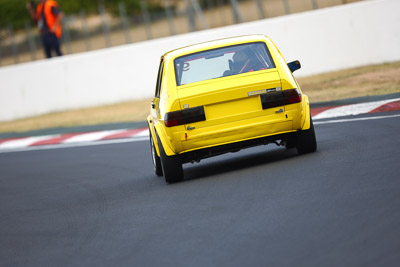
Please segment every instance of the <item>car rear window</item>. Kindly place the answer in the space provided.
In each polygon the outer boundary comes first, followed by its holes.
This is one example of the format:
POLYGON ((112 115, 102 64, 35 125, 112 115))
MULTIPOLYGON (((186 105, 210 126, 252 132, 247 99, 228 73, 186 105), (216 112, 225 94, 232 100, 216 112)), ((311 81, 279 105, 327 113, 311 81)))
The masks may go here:
POLYGON ((249 72, 275 68, 275 65, 265 43, 261 42, 257 42, 253 43, 250 43, 219 48, 187 55, 174 59, 176 79, 178 86, 206 80, 239 74, 249 72))

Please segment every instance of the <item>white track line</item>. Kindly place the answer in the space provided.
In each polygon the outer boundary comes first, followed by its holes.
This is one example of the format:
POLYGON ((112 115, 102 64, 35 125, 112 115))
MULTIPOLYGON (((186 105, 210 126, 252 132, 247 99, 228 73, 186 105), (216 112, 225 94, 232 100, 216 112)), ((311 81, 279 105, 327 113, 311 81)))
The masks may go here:
POLYGON ((400 113, 396 115, 381 116, 367 117, 362 118, 344 119, 335 120, 321 121, 313 122, 315 126, 316 125, 327 124, 338 123, 349 122, 360 121, 371 120, 382 119, 391 118, 400 117, 400 113))
POLYGON ((355 115, 364 114, 369 112, 383 105, 400 100, 400 98, 396 98, 398 99, 394 99, 363 103, 350 105, 342 106, 335 108, 329 109, 320 113, 313 117, 314 120, 337 117, 355 115))

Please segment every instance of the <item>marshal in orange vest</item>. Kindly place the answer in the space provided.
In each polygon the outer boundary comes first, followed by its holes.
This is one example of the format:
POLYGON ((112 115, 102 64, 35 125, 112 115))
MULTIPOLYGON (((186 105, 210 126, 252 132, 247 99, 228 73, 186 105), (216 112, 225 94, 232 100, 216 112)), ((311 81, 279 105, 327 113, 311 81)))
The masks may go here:
POLYGON ((36 20, 39 21, 41 17, 42 10, 44 4, 44 13, 46 20, 46 22, 48 26, 50 31, 52 31, 56 25, 56 28, 54 32, 57 37, 57 38, 61 38, 62 32, 61 22, 58 14, 53 14, 52 10, 52 6, 58 9, 58 5, 56 1, 50 0, 46 0, 48 1, 40 2, 38 5, 36 11, 36 20))

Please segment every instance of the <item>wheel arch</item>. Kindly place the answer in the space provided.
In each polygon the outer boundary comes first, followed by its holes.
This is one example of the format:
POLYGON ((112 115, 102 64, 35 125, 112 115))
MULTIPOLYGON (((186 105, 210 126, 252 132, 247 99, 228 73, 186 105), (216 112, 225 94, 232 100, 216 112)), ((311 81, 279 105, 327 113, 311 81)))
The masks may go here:
POLYGON ((176 154, 174 152, 171 148, 170 144, 166 135, 162 127, 163 127, 160 122, 153 124, 151 119, 150 116, 147 119, 149 128, 155 145, 157 156, 161 157, 160 156, 160 152, 158 139, 160 141, 167 156, 171 156, 176 154))
POLYGON ((307 95, 303 94, 302 97, 303 112, 303 116, 304 122, 303 120, 301 130, 306 130, 310 129, 311 123, 311 116, 310 109, 309 100, 307 95))

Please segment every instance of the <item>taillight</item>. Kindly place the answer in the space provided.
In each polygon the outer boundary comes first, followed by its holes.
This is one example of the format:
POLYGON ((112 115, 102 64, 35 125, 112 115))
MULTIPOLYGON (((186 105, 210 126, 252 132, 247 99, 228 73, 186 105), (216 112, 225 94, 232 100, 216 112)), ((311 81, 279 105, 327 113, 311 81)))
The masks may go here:
POLYGON ((286 105, 291 104, 298 103, 302 101, 302 97, 298 89, 288 89, 290 90, 285 90, 272 93, 263 94, 261 95, 262 107, 263 109, 267 109, 286 105))
POLYGON ((199 106, 199 107, 184 109, 180 111, 177 111, 166 113, 164 118, 164 122, 167 127, 170 127, 180 125, 197 122, 199 121, 203 121, 206 119, 205 116, 204 108, 203 106, 199 106))

